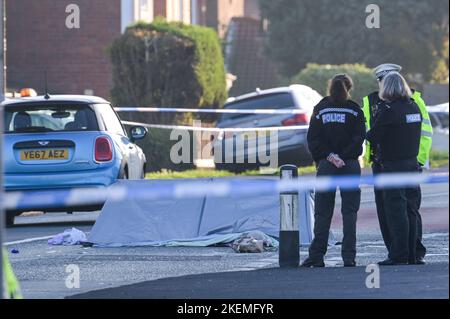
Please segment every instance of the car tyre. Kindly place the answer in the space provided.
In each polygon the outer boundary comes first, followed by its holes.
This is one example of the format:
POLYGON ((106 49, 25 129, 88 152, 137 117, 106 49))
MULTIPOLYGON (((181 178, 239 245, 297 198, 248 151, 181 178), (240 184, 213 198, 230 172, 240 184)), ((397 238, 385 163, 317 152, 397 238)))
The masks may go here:
POLYGON ((145 179, 145 171, 146 169, 145 164, 142 169, 142 172, 140 177, 141 179, 145 179))
POLYGON ((128 173, 128 169, 126 165, 122 170, 119 176, 119 180, 120 179, 126 180, 129 179, 128 173))
POLYGON ((14 226, 15 214, 6 214, 6 227, 10 227, 14 226))

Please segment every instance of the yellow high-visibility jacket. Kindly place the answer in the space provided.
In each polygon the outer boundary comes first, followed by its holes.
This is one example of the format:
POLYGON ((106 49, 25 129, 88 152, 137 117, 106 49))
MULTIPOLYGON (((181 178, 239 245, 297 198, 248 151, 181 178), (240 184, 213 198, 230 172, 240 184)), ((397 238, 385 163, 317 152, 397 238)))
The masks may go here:
MULTIPOLYGON (((412 98, 416 103, 419 107, 422 117, 422 123, 421 127, 422 129, 420 143, 419 153, 417 158, 420 165, 424 166, 428 165, 432 144, 433 129, 431 123, 429 115, 424 101, 421 96, 421 92, 415 91, 414 90, 412 98)), ((375 92, 363 98, 363 111, 365 118, 366 127, 366 131, 369 131, 373 123, 373 108, 379 101, 378 92, 375 92)), ((367 162, 372 162, 371 153, 371 148, 370 144, 366 139, 365 146, 365 150, 364 157, 367 162)))
POLYGON ((6 294, 6 299, 22 299, 19 282, 14 274, 12 267, 8 259, 8 255, 6 251, 6 250, 3 249, 3 271, 4 285, 5 289, 4 290, 6 294))

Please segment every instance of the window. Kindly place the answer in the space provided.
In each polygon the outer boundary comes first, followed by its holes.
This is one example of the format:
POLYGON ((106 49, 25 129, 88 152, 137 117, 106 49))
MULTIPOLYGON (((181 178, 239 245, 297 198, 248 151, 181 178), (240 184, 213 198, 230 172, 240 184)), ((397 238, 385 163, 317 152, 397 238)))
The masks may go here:
POLYGON ((141 20, 149 22, 153 21, 153 0, 139 0, 139 11, 137 15, 136 20, 141 20))
MULTIPOLYGON (((225 109, 274 109, 293 108, 295 107, 295 103, 291 94, 289 93, 273 93, 275 94, 270 94, 259 96, 254 97, 240 101, 234 102, 229 103, 225 105, 225 109)), ((221 116, 220 121, 228 120, 237 118, 242 117, 248 116, 251 114, 228 114, 226 113, 221 116)))
POLYGON ((101 104, 103 105, 99 105, 98 109, 100 113, 105 127, 108 132, 119 135, 126 136, 125 132, 121 123, 117 115, 109 104, 101 104))
POLYGON ((127 29, 125 28, 139 20, 142 20, 148 22, 153 22, 154 14, 153 10, 154 6, 153 0, 121 0, 121 28, 123 33, 127 29))
POLYGON ((22 133, 45 132, 74 131, 91 131, 98 130, 98 125, 94 111, 87 105, 58 105, 53 104, 49 105, 16 105, 6 106, 5 111, 5 133, 22 133))

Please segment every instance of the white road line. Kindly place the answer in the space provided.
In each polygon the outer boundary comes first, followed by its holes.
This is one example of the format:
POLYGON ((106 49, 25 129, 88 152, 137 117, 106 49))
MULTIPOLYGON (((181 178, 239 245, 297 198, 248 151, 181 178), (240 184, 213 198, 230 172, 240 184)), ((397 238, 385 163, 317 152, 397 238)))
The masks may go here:
POLYGON ((447 256, 450 254, 446 253, 441 253, 443 254, 437 253, 428 253, 427 252, 426 257, 437 256, 447 256))
POLYGON ((448 233, 425 233, 427 234, 423 234, 423 238, 428 239, 438 237, 445 237, 449 235, 448 233))
POLYGON ((247 271, 253 271, 257 269, 255 268, 234 268, 232 269, 223 271, 226 272, 232 272, 247 271))
MULTIPOLYGON (((436 197, 444 196, 449 194, 449 192, 442 192, 444 193, 428 194, 424 194, 422 195, 422 199, 436 197)), ((375 201, 374 199, 371 199, 367 200, 361 200, 361 202, 359 203, 363 204, 374 203, 375 201)))
POLYGON ((4 243, 5 246, 8 246, 20 244, 33 242, 38 241, 46 240, 50 239, 55 236, 45 236, 43 237, 38 237, 21 240, 9 242, 4 243))

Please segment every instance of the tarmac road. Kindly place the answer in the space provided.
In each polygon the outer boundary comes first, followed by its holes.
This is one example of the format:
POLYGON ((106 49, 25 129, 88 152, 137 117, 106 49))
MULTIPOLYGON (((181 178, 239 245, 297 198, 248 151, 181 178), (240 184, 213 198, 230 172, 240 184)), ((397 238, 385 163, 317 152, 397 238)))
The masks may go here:
POLYGON ((429 299, 449 299, 449 268, 448 263, 442 263, 425 266, 401 266, 380 268, 380 281, 379 288, 367 288, 366 283, 367 273, 365 267, 347 268, 340 267, 317 269, 284 269, 276 268, 266 269, 249 272, 239 272, 217 273, 202 275, 193 275, 163 279, 114 288, 95 291, 77 295, 69 298, 84 299, 106 299, 110 298, 129 299, 283 299, 352 298, 365 299, 369 298, 390 299, 416 298, 429 299))
MULTIPOLYGON (((144 296, 142 287, 148 287, 156 292, 144 295, 149 298, 199 297, 218 298, 227 296, 218 293, 214 286, 221 285, 227 287, 234 283, 236 295, 228 297, 269 298, 330 298, 375 298, 394 296, 384 289, 368 293, 364 285, 365 267, 359 267, 350 270, 341 268, 340 246, 334 246, 329 249, 326 260, 327 265, 334 269, 316 270, 299 269, 286 271, 278 269, 278 252, 268 252, 260 254, 237 254, 227 247, 187 248, 177 247, 101 248, 83 248, 79 246, 49 246, 46 242, 49 237, 74 226, 88 233, 97 213, 74 213, 74 215, 60 214, 34 215, 16 218, 16 226, 5 231, 8 250, 19 249, 19 254, 10 254, 11 261, 22 286, 22 292, 26 298, 62 298, 77 294, 92 293, 81 297, 105 297, 104 292, 91 292, 106 288, 114 288, 132 284, 137 285, 106 292, 112 297, 144 296), (67 265, 77 265, 80 270, 80 287, 72 289, 66 287, 67 265), (264 289, 266 295, 246 288, 258 282, 265 288, 276 287, 285 283, 286 289, 282 296, 274 289, 264 289), (194 285, 191 290, 186 285, 194 280, 202 283, 203 290, 194 285), (335 278, 348 278, 348 285, 341 285, 335 278), (310 288, 299 291, 298 286, 300 282, 310 288), (175 290, 180 290, 183 295, 174 295, 175 290), (291 275, 296 279, 289 283, 291 275)), ((382 272, 386 290, 396 277, 399 282, 399 289, 391 292, 400 298, 420 298, 435 297, 448 298, 448 185, 423 185, 423 217, 425 233, 424 242, 428 249, 427 265, 421 268, 409 266, 400 270, 390 269, 382 272), (400 287, 409 290, 410 294, 401 293, 400 287), (416 278, 424 279, 417 283, 416 278)), ((379 233, 373 201, 373 190, 363 189, 362 202, 358 225, 358 264, 364 266, 385 258, 385 249, 379 233)), ((340 214, 337 208, 332 228, 338 240, 342 237, 340 214)), ((306 257, 306 248, 301 248, 301 261, 306 257)), ((231 293, 231 289, 222 291, 231 293)))

